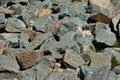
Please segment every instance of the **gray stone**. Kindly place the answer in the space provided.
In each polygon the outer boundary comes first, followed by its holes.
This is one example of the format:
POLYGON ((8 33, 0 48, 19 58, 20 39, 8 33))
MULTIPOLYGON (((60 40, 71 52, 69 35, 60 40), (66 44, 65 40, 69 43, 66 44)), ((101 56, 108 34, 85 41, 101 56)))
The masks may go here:
POLYGON ((111 65, 111 55, 106 55, 102 53, 92 53, 88 52, 87 55, 89 55, 91 59, 91 63, 90 66, 96 68, 102 67, 103 66, 107 64, 107 65, 111 65))
POLYGON ((70 68, 67 69, 63 72, 65 77, 64 80, 81 80, 77 77, 78 76, 74 74, 76 73, 74 69, 68 69, 70 68))
POLYGON ((18 47, 19 38, 19 34, 12 34, 14 35, 10 34, 10 36, 6 37, 6 42, 7 40, 6 47, 18 47))
POLYGON ((47 33, 45 34, 44 34, 37 36, 36 37, 33 41, 25 45, 25 48, 28 50, 32 50, 38 47, 47 39, 53 35, 51 33, 47 33))
POLYGON ((3 13, 0 13, 0 29, 3 28, 5 28, 5 17, 3 13))
POLYGON ((46 80, 64 80, 64 74, 62 73, 53 72, 50 74, 45 78, 43 79, 46 80))
POLYGON ((75 52, 71 49, 66 49, 65 55, 64 56, 64 60, 63 61, 71 67, 75 68, 85 64, 85 63, 83 59, 79 54, 75 52))
POLYGON ((91 68, 87 66, 82 66, 81 69, 85 77, 85 80, 117 80, 117 76, 114 72, 110 71, 110 66, 106 65, 98 69, 91 68), (98 77, 98 75, 99 75, 99 76, 98 77))
POLYGON ((53 21, 52 18, 48 15, 46 15, 36 20, 34 24, 35 30, 40 31, 46 32, 48 28, 52 23, 53 25, 53 21))
POLYGON ((114 45, 115 40, 116 42, 116 38, 115 34, 109 31, 104 30, 106 29, 102 29, 96 34, 95 39, 96 41, 101 43, 105 43, 105 44, 110 46, 114 45))
POLYGON ((120 80, 120 73, 118 76, 118 80, 120 80))
POLYGON ((119 66, 115 66, 113 69, 114 72, 118 74, 120 74, 120 64, 119 66))
POLYGON ((36 80, 36 76, 35 71, 34 69, 28 69, 26 70, 21 72, 19 79, 20 80, 36 80))
POLYGON ((0 80, 19 80, 16 78, 4 79, 5 78, 1 79, 0 80))
POLYGON ((60 4, 60 16, 69 16, 74 17, 78 15, 78 11, 73 7, 69 6, 71 5, 66 4, 62 4, 61 6, 60 4))
POLYGON ((8 32, 19 32, 23 31, 26 27, 24 23, 24 22, 19 19, 13 18, 9 18, 8 20, 7 18, 6 26, 5 30, 8 32))
MULTIPOLYGON (((14 15, 20 15, 21 14, 23 9, 25 8, 19 4, 15 5, 13 5, 9 7, 9 9, 14 11, 14 15)), ((25 0, 23 0, 23 1, 24 1, 25 0)))
POLYGON ((35 70, 36 74, 36 79, 39 80, 44 80, 44 78, 50 74, 52 70, 51 68, 45 65, 41 64, 37 64, 33 69, 35 70))
POLYGON ((0 71, 6 71, 13 72, 17 73, 19 70, 19 66, 13 59, 8 57, 4 55, 1 55, 0 58, 0 63, 1 67, 0 65, 0 71))
POLYGON ((27 44, 29 43, 29 36, 26 34, 22 32, 19 36, 19 47, 22 48, 27 44))

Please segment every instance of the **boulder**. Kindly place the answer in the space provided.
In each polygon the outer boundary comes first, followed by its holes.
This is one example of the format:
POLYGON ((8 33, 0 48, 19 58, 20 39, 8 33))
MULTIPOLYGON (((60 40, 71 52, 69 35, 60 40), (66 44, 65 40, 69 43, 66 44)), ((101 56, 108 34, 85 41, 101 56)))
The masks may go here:
POLYGON ((120 74, 120 64, 119 66, 115 66, 113 69, 114 72, 118 74, 120 74))

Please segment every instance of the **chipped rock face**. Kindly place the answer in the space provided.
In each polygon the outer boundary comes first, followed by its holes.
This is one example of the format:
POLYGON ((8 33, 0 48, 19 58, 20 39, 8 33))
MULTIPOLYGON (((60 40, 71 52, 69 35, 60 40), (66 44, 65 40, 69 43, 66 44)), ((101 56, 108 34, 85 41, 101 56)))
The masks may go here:
POLYGON ((41 55, 42 57, 43 51, 39 50, 35 50, 33 51, 29 51, 22 53, 17 54, 17 58, 19 63, 20 64, 22 69, 25 69, 30 67, 36 64, 37 62, 37 60, 41 55))

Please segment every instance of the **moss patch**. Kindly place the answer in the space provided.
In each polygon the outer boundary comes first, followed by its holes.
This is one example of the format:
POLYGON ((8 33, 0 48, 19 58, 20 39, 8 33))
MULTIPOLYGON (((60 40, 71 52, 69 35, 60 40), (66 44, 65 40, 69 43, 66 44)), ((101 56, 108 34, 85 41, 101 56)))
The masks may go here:
POLYGON ((112 64, 111 67, 112 69, 116 66, 120 65, 120 63, 119 63, 114 55, 112 55, 111 64, 112 64))
POLYGON ((114 47, 118 47, 116 48, 120 47, 120 41, 118 40, 114 42, 114 47))

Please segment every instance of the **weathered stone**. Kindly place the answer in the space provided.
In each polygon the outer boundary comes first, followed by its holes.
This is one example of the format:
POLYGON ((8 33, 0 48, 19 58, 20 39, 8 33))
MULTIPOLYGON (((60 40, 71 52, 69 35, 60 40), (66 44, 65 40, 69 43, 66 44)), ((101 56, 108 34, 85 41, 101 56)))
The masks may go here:
POLYGON ((0 80, 17 80, 19 79, 15 78, 6 79, 3 78, 1 79, 0 80))
POLYGON ((19 80, 36 80, 36 76, 35 71, 34 69, 29 69, 22 71, 20 75, 19 80))
POLYGON ((24 23, 24 22, 19 19, 13 18, 9 18, 8 20, 7 18, 6 26, 5 30, 8 32, 19 32, 23 31, 26 27, 24 23))
POLYGON ((117 26, 119 23, 118 24, 119 20, 120 14, 119 14, 115 16, 112 20, 114 26, 114 30, 118 31, 117 28, 117 26))
MULTIPOLYGON (((51 56, 45 56, 41 58, 38 63, 48 66, 51 68, 53 68, 55 65, 55 59, 51 56)), ((44 55, 46 55, 45 52, 44 55)))
POLYGON ((53 20, 52 19, 49 15, 45 15, 47 16, 44 16, 36 20, 34 24, 35 30, 40 31, 46 32, 49 25, 53 24, 53 20))
POLYGON ((0 71, 4 71, 2 72, 6 71, 13 72, 17 73, 19 71, 19 67, 17 63, 13 62, 15 61, 10 58, 4 55, 1 55, 0 58, 0 63, 1 67, 0 65, 0 71))
POLYGON ((28 50, 32 50, 38 47, 47 39, 53 35, 50 33, 45 33, 47 34, 43 34, 35 37, 35 39, 31 42, 25 45, 25 48, 28 50))
POLYGON ((110 66, 106 65, 98 69, 96 69, 86 66, 82 66, 81 69, 83 73, 84 77, 85 80, 117 80, 117 77, 115 73, 110 71, 110 66), (98 77, 98 75, 99 75, 99 76, 98 77), (106 75, 106 76, 105 77, 105 75, 106 75))
POLYGON ((120 74, 120 65, 115 67, 114 66, 113 70, 115 73, 120 74))
POLYGON ((90 3, 93 4, 94 4, 100 7, 105 8, 106 8, 111 5, 111 0, 100 0, 102 1, 98 0, 90 0, 90 3))
POLYGON ((118 80, 120 79, 120 73, 118 76, 118 80))
POLYGON ((66 69, 64 72, 64 76, 65 76, 64 80, 79 80, 79 78, 74 74, 76 73, 74 69, 66 69))
POLYGON ((52 70, 51 68, 45 65, 41 64, 37 64, 33 69, 35 70, 36 75, 36 79, 39 80, 44 80, 44 78, 50 74, 52 70))
POLYGON ((87 53, 87 55, 89 55, 91 59, 91 63, 90 66, 96 68, 102 67, 102 66, 107 64, 110 65, 111 65, 111 55, 107 55, 100 53, 87 53))
POLYGON ((14 15, 18 15, 22 13, 23 8, 24 7, 19 4, 16 4, 11 6, 8 8, 14 11, 14 15))
POLYGON ((0 40, 0 55, 1 55, 5 47, 6 43, 6 41, 2 40, 0 40))
POLYGON ((20 38, 19 41, 19 47, 22 48, 27 44, 29 43, 29 35, 26 34, 22 32, 19 37, 20 38))
POLYGON ((72 67, 73 67, 75 68, 80 66, 86 63, 84 61, 83 59, 79 54, 75 52, 71 49, 67 49, 64 56, 64 62, 72 67))
POLYGON ((116 37, 114 33, 111 32, 104 29, 102 29, 96 34, 95 39, 96 41, 101 43, 105 43, 105 44, 110 46, 114 45, 115 40, 116 42, 116 37))
POLYGON ((5 34, 6 39, 7 43, 6 42, 6 47, 18 47, 19 38, 19 34, 5 34))
POLYGON ((17 54, 17 58, 19 65, 20 63, 21 69, 25 69, 33 66, 36 64, 38 59, 43 55, 43 51, 41 50, 32 50, 34 51, 29 51, 17 54))
POLYGON ((52 72, 52 73, 45 77, 44 80, 64 80, 64 74, 62 73, 52 72))
POLYGON ((109 15, 107 15, 102 12, 96 12, 92 13, 90 18, 98 22, 106 23, 106 24, 111 22, 111 17, 110 19, 109 15))
POLYGON ((3 28, 5 28, 5 17, 3 13, 0 13, 0 29, 3 28))
POLYGON ((78 14, 77 10, 73 7, 72 7, 67 4, 62 4, 60 7, 60 17, 61 17, 65 18, 63 17, 68 16, 74 17, 78 15, 78 14))

